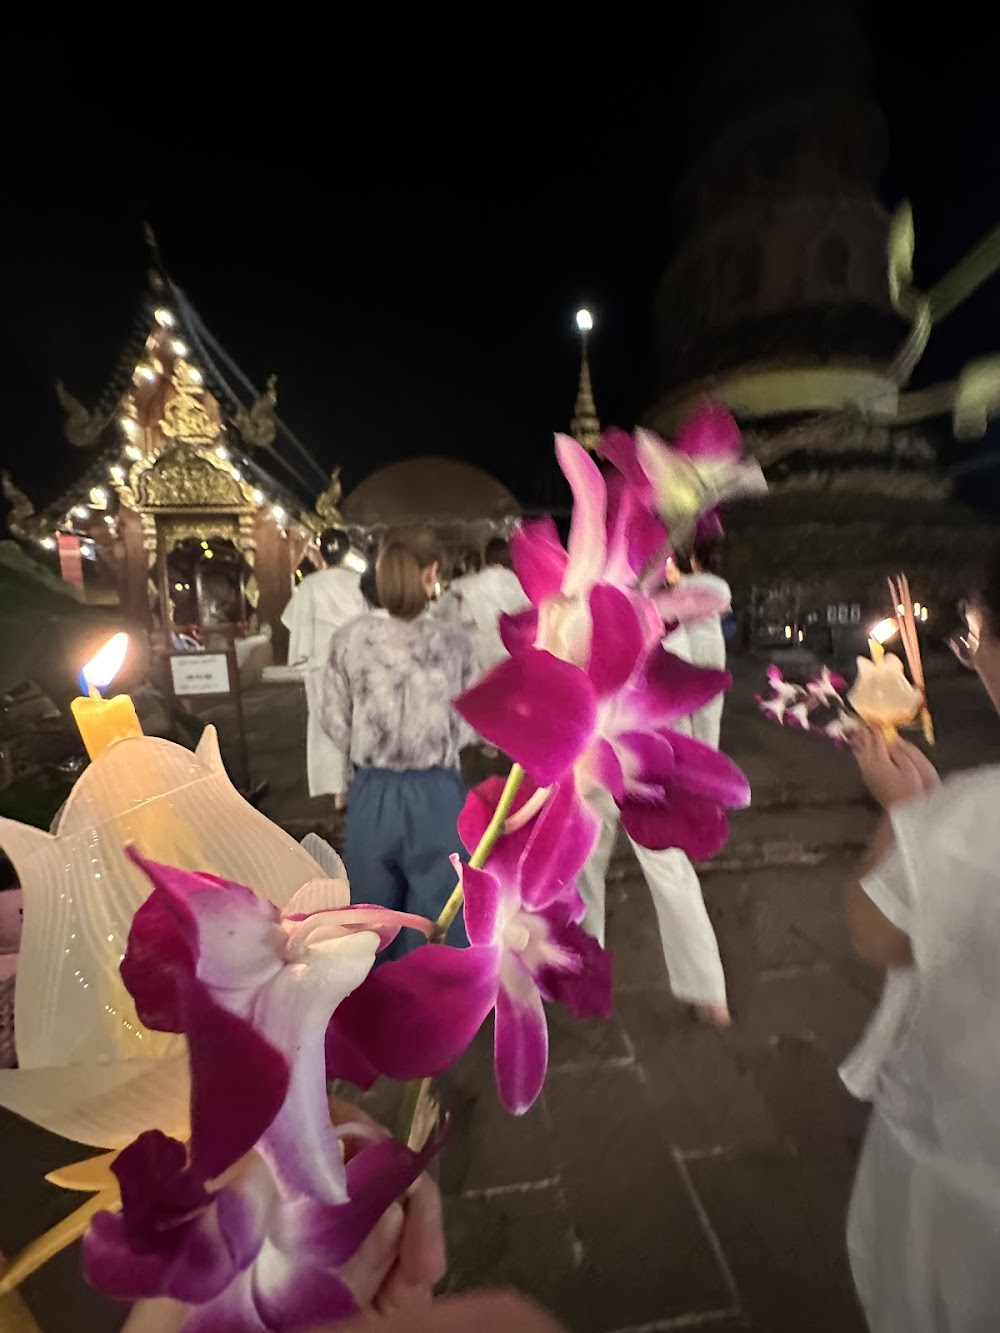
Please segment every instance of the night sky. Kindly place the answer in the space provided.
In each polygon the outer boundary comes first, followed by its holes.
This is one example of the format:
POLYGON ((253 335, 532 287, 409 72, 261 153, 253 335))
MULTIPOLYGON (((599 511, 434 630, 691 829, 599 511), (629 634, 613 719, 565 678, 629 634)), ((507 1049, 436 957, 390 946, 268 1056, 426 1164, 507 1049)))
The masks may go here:
MULTIPOLYGON (((221 343, 257 384, 278 372, 281 415, 327 469, 339 462, 347 490, 379 464, 414 454, 445 454, 480 463, 523 496, 555 430, 567 427, 575 398, 578 348, 571 316, 579 304, 591 304, 599 320, 591 357, 602 420, 632 425, 652 400, 653 294, 671 248, 669 197, 696 133, 684 105, 691 69, 711 60, 712 12, 705 4, 701 19, 640 21, 627 5, 581 34, 579 17, 548 35, 513 19, 453 46, 419 20, 395 50, 335 44, 296 79, 292 33, 258 70, 227 52, 219 87, 203 101, 193 74, 181 94, 133 69, 126 89, 109 77, 66 112, 7 142, 22 151, 3 162, 4 460, 24 486, 45 499, 79 459, 64 442, 52 383, 59 376, 85 402, 94 398, 129 332, 146 265, 141 220, 153 222, 168 269, 221 343)), ((928 286, 1000 218, 1000 182, 995 167, 1000 101, 992 36, 961 21, 968 6, 951 4, 947 30, 918 16, 915 7, 877 5, 868 26, 874 55, 875 91, 889 122, 891 161, 880 190, 887 205, 909 196, 917 214, 918 282, 928 286)), ((935 332, 916 385, 948 377, 970 356, 1000 349, 1000 276, 935 332)), ((45 103, 44 72, 32 95, 45 103)))

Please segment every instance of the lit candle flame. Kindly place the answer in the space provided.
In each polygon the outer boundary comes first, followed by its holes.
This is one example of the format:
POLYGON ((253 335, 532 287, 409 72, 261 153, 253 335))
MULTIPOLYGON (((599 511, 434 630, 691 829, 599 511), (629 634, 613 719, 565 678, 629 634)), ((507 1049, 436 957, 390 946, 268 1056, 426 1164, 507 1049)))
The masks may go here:
POLYGON ((898 624, 895 618, 886 618, 874 625, 869 632, 869 638, 880 645, 885 643, 898 632, 898 624))
POLYGON ((120 670, 125 660, 129 645, 129 635, 123 631, 112 636, 82 669, 81 675, 90 690, 101 690, 110 685, 120 670))

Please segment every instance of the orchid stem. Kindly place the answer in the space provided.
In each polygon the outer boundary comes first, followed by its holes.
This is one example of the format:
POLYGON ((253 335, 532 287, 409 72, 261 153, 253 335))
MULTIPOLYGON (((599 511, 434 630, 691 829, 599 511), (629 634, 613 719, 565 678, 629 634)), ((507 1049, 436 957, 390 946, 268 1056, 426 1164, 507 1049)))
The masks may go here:
MULTIPOLYGON (((502 833, 524 776, 524 769, 518 764, 514 764, 509 774, 494 815, 470 859, 469 864, 473 869, 481 869, 502 833)), ((464 896, 461 881, 456 886, 438 918, 430 938, 431 942, 442 942, 463 904, 464 896)))
MULTIPOLYGON (((470 858, 469 865, 474 869, 481 869, 502 833, 525 774, 520 764, 513 764, 494 814, 481 839, 470 858)), ((409 1142, 415 1116, 423 1091, 430 1085, 431 1079, 409 1081, 405 1089, 397 1126, 397 1137, 404 1145, 409 1142)), ((431 943, 442 943, 465 901, 461 880, 453 891, 438 918, 430 938, 431 943)))

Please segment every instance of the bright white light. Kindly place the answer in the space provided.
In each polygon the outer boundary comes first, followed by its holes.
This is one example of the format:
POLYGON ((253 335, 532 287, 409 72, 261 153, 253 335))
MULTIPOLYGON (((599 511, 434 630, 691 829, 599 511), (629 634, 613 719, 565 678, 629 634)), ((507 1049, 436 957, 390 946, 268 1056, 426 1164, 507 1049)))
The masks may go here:
POLYGON ((82 674, 88 686, 100 690, 109 686, 120 670, 125 660, 129 645, 128 633, 120 632, 111 637, 82 669, 82 674))
POLYGON ((56 541, 53 537, 49 536, 42 539, 41 544, 44 549, 49 550, 54 550, 57 544, 56 541))
POLYGON ((921 615, 921 609, 922 611, 921 603, 915 602, 913 606, 913 610, 915 617, 919 618, 921 615))
POLYGON ((137 433, 139 428, 137 422, 134 418, 125 416, 121 420, 121 425, 124 432, 133 439, 137 433))
POLYGON ((239 469, 234 468, 232 471, 232 475, 235 480, 240 481, 242 480, 242 474, 239 469))
POLYGON ((273 516, 277 523, 282 524, 286 518, 286 514, 281 506, 275 505, 272 510, 273 516))
POLYGON ((116 464, 109 469, 109 474, 112 480, 119 485, 124 483, 125 479, 125 471, 121 466, 116 464))
POLYGON ((893 618, 886 618, 875 624, 869 631, 868 637, 880 644, 884 644, 898 632, 898 622, 893 618))
POLYGON ((90 515, 90 509, 86 506, 80 505, 75 507, 72 511, 72 515, 81 519, 87 519, 90 515))
POLYGON ((140 448, 133 444, 127 445, 124 452, 129 459, 133 461, 139 461, 143 456, 140 448))
POLYGON ((89 495, 90 503, 97 508, 102 508, 106 507, 108 499, 107 491, 102 487, 96 486, 91 489, 89 495))
POLYGON ((220 446, 215 449, 215 453, 218 458, 223 461, 227 461, 229 457, 228 449, 220 446))
POLYGON ((804 642, 805 635, 803 630, 799 630, 798 635, 798 640, 800 643, 804 642))
POLYGON ((174 315, 168 308, 157 308, 154 313, 154 317, 156 321, 161 327, 168 328, 174 327, 176 322, 174 315))
POLYGON ((156 377, 156 373, 151 366, 145 365, 138 366, 138 372, 139 376, 148 382, 154 381, 156 377))
POLYGON ((189 367, 188 374, 188 378, 194 383, 200 385, 203 383, 203 376, 200 370, 195 367, 189 367))
POLYGON ((174 586, 174 590, 179 592, 184 590, 184 585, 178 581, 174 586))
POLYGON ((171 341, 171 349, 175 356, 183 358, 187 355, 188 350, 186 345, 181 339, 175 339, 171 341))
POLYGON ((786 625, 784 633, 787 640, 791 640, 793 631, 791 625, 786 625))
POLYGON ((265 498, 263 492, 259 489, 255 488, 252 492, 252 498, 257 505, 263 504, 265 498))
POLYGON ((577 311, 575 318, 578 330, 582 333, 588 333, 593 329, 594 323, 593 316, 590 310, 586 308, 582 308, 577 311))
POLYGON ((925 605, 921 610, 920 617, 921 621, 925 623, 927 622, 929 615, 928 609, 925 605))
POLYGON ((350 550, 343 559, 344 566, 360 574, 365 572, 368 566, 366 560, 357 552, 350 550))

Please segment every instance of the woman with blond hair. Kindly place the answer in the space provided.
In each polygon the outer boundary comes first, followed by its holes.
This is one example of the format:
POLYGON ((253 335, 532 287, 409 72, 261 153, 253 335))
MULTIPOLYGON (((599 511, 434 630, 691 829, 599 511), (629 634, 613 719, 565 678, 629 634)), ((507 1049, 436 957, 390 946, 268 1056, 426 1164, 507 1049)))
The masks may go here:
MULTIPOLYGON (((383 614, 363 616, 334 635, 324 683, 323 725, 331 741, 348 751, 356 769, 347 819, 344 859, 356 900, 436 918, 456 883, 449 856, 462 851, 456 824, 466 795, 459 768, 460 749, 476 738, 452 707, 452 700, 472 683, 476 675, 475 653, 469 636, 426 613, 438 584, 438 556, 430 534, 415 531, 388 540, 376 565, 376 587, 383 614)), ((415 932, 404 931, 390 951, 398 956, 420 941, 415 932)), ((451 943, 466 942, 460 918, 452 929, 451 943)))

